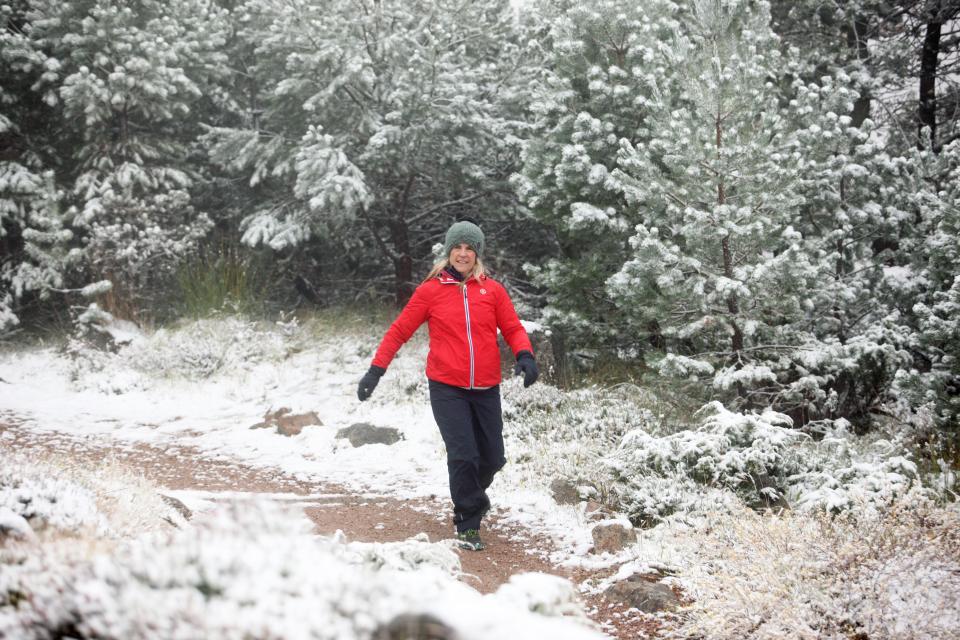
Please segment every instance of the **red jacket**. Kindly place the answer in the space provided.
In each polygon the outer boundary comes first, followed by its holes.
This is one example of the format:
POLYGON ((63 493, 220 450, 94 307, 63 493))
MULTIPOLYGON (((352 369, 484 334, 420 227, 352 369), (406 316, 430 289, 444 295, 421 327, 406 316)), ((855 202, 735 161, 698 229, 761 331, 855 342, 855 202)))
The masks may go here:
POLYGON ((524 350, 533 353, 530 341, 503 286, 490 278, 471 279, 461 288, 459 280, 442 271, 439 276, 420 285, 385 335, 371 364, 386 369, 399 349, 426 320, 429 327, 429 353, 427 358, 426 375, 431 380, 463 388, 491 387, 501 383, 500 353, 497 343, 498 328, 515 355, 524 350))

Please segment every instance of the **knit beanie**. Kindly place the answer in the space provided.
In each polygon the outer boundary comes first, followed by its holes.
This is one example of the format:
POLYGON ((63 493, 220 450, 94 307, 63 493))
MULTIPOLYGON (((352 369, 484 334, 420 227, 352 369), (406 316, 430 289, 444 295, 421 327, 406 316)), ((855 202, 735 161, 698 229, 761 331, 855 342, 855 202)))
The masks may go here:
POLYGON ((484 235, 480 227, 473 223, 465 220, 461 220, 453 224, 448 230, 445 237, 444 246, 444 257, 449 257, 450 253, 454 247, 462 243, 468 244, 476 253, 478 257, 482 256, 484 249, 484 235))

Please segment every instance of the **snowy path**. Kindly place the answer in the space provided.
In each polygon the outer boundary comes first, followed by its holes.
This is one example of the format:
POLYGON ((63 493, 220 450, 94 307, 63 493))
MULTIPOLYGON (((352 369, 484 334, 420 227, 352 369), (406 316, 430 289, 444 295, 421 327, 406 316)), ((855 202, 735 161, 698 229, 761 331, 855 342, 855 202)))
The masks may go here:
MULTIPOLYGON (((368 348, 354 338, 337 336, 326 339, 288 338, 271 331, 247 333, 247 326, 225 322, 152 337, 150 341, 117 354, 85 353, 91 360, 65 358, 64 352, 46 348, 11 351, 0 362, 0 424, 4 424, 0 446, 52 451, 96 463, 106 456, 128 465, 191 507, 243 494, 267 494, 302 505, 319 533, 344 532, 350 541, 393 542, 423 533, 431 542, 452 537, 444 448, 427 401, 422 368, 426 345, 413 340, 398 358, 370 401, 359 403, 355 397, 356 373, 366 367, 368 348), (271 429, 251 429, 268 412, 288 406, 293 414, 315 412, 322 422, 288 438, 271 429), (339 430, 360 422, 397 429, 403 438, 395 444, 354 447, 336 436, 339 430), (189 379, 179 370, 212 354, 221 359, 217 374, 189 379)), ((518 465, 509 464, 491 489, 494 510, 485 523, 485 538, 491 547, 482 554, 459 554, 468 585, 486 594, 517 573, 535 571, 567 576, 577 582, 616 571, 610 562, 590 557, 590 523, 572 506, 558 506, 545 490, 542 477, 533 479, 518 465)), ((623 615, 626 608, 590 594, 584 598, 591 616, 617 637, 636 637, 642 620, 623 615)), ((518 391, 504 383, 504 397, 518 391)))
MULTIPOLYGON (((322 485, 301 480, 282 472, 255 468, 222 457, 215 459, 187 445, 169 444, 163 447, 142 443, 130 443, 99 435, 82 437, 76 434, 32 430, 14 416, 7 414, 0 419, 0 444, 10 451, 38 456, 49 453, 66 454, 80 466, 95 467, 108 460, 141 474, 154 485, 189 518, 194 510, 209 508, 219 502, 267 499, 299 506, 314 524, 318 534, 343 533, 348 540, 363 542, 398 542, 423 534, 432 542, 450 538, 450 530, 447 501, 439 498, 405 500, 377 493, 358 493, 333 485, 322 485)), ((458 551, 465 582, 482 593, 492 593, 513 575, 526 572, 550 573, 582 581, 588 574, 573 575, 569 570, 552 565, 547 559, 551 551, 543 539, 520 527, 502 522, 493 517, 486 536, 489 548, 481 553, 458 551)), ((601 598, 587 598, 594 619, 616 638, 653 637, 649 629, 620 617, 622 607, 612 607, 601 598)))

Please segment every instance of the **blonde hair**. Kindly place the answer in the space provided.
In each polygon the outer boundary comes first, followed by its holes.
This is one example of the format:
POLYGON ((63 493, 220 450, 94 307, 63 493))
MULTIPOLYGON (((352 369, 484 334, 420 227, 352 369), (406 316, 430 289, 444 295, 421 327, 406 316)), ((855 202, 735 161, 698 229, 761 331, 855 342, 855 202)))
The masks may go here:
MULTIPOLYGON (((466 274, 460 286, 465 286, 466 281, 472 277, 478 280, 482 277, 486 275, 486 269, 480 257, 478 255, 474 266, 470 273, 466 274)), ((427 282, 436 277, 451 264, 448 257, 445 257, 436 262, 426 277, 423 282, 427 282)))

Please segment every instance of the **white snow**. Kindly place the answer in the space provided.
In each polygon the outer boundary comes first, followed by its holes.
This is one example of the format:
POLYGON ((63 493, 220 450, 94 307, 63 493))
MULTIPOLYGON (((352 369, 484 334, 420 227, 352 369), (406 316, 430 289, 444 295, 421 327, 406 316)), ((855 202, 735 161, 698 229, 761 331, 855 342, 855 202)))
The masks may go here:
MULTIPOLYGON (((814 520, 826 507, 870 514, 903 493, 916 469, 893 448, 869 458, 857 454, 844 433, 809 444, 779 414, 737 414, 715 404, 701 415, 702 427, 667 433, 653 413, 589 389, 566 393, 542 383, 525 390, 515 377, 502 385, 508 463, 489 490, 499 521, 556 541, 552 562, 581 569, 611 569, 609 578, 581 585, 584 593, 600 593, 613 582, 637 574, 665 574, 699 601, 686 629, 729 627, 728 637, 741 637, 739 602, 720 594, 762 578, 774 594, 762 607, 797 607, 818 586, 846 576, 821 571, 818 549, 843 534, 814 520), (658 526, 636 530, 639 539, 617 554, 591 554, 593 525, 585 503, 559 506, 548 493, 549 482, 557 477, 571 480, 586 496, 608 491, 626 509, 657 516, 658 526), (790 515, 746 516, 734 490, 748 470, 774 464, 791 473, 800 494, 787 497, 804 508, 790 515), (799 534, 793 542, 805 561, 794 569, 774 544, 760 565, 750 557, 751 539, 763 540, 767 531, 799 534)), ((5 461, 0 471, 0 533, 22 542, 40 531, 83 531, 129 541, 93 562, 34 556, 0 578, 0 635, 23 629, 25 612, 12 617, 2 604, 3 594, 29 588, 47 621, 88 610, 84 624, 125 637, 145 637, 145 628, 229 637, 233 628, 255 629, 277 637, 362 637, 397 613, 429 613, 456 627, 462 637, 600 637, 587 625, 573 585, 546 575, 518 575, 487 597, 455 579, 461 568, 447 542, 429 543, 424 536, 386 546, 313 536, 302 508, 318 501, 337 503, 340 493, 327 492, 304 495, 162 490, 195 513, 184 529, 133 536, 137 518, 127 512, 123 527, 103 523, 104 495, 124 493, 118 486, 95 490, 5 461), (308 601, 317 611, 299 619, 290 612, 308 601), (127 611, 145 615, 147 627, 136 627, 127 611), (198 585, 221 594, 212 600, 203 598, 198 585)), ((175 454, 188 446, 215 460, 229 460, 370 497, 421 498, 449 495, 444 448, 430 409, 423 369, 427 342, 421 332, 402 349, 368 402, 357 401, 356 384, 372 358, 379 334, 288 323, 262 325, 231 318, 138 335, 113 355, 73 344, 66 350, 44 347, 12 349, 0 355, 0 421, 31 432, 129 448, 143 442, 175 454), (294 414, 314 411, 323 422, 292 437, 251 427, 282 406, 294 414), (359 421, 398 429, 404 437, 395 445, 350 446, 336 431, 359 421)), ((856 571, 858 601, 846 604, 862 624, 901 626, 916 618, 903 612, 925 593, 936 603, 960 594, 951 577, 957 562, 930 560, 918 534, 918 548, 901 558, 912 579, 898 580, 894 550, 856 571)), ((806 605, 781 621, 786 634, 805 627, 820 610, 806 605)), ((905 534, 890 539, 910 540, 916 521, 902 515, 905 534)), ((832 617, 842 610, 828 595, 817 595, 832 617)), ((944 612, 930 628, 945 629, 953 620, 944 612)), ((609 514, 611 521, 629 524, 620 514, 609 514)))
MULTIPOLYGON (((180 445, 198 449, 212 459, 237 460, 262 470, 281 471, 308 482, 333 483, 353 493, 406 499, 448 495, 445 451, 430 410, 422 368, 426 346, 420 337, 406 345, 368 402, 356 400, 356 383, 368 365, 376 336, 324 338, 318 345, 288 339, 297 330, 288 326, 254 329, 233 322, 203 324, 132 340, 115 355, 75 347, 72 360, 53 347, 12 350, 0 358, 0 421, 40 434, 71 436, 123 449, 143 442, 175 453, 180 445), (307 427, 296 437, 281 436, 274 429, 250 429, 265 413, 286 406, 293 414, 314 410, 324 424, 307 427), (404 439, 394 445, 353 446, 336 436, 337 431, 359 421, 400 429, 404 439)), ((289 606, 278 599, 257 605, 255 612, 241 604, 261 589, 277 580, 274 586, 304 602, 333 597, 334 591, 360 589, 355 601, 340 604, 352 619, 329 638, 362 637, 374 622, 407 611, 432 613, 456 627, 462 638, 522 636, 522 637, 591 638, 601 636, 589 626, 576 597, 576 587, 556 577, 518 577, 504 588, 511 594, 484 596, 450 576, 460 571, 451 551, 422 539, 399 543, 385 553, 381 546, 352 543, 334 553, 363 568, 352 574, 342 563, 317 550, 312 536, 287 532, 286 542, 304 555, 298 561, 245 533, 226 533, 227 541, 207 540, 212 534, 197 523, 179 535, 177 545, 195 549, 215 563, 213 573, 232 572, 224 587, 237 591, 202 621, 179 619, 183 611, 203 606, 183 600, 183 586, 172 591, 156 586, 189 579, 183 575, 195 570, 188 551, 168 549, 169 543, 137 542, 132 555, 99 559, 95 575, 76 580, 75 590, 46 602, 53 616, 55 609, 98 602, 107 607, 103 620, 87 620, 98 628, 139 638, 142 632, 122 612, 150 610, 154 625, 192 626, 217 635, 242 618, 251 628, 271 629, 278 637, 302 637, 323 627, 323 604, 314 616, 298 621, 279 612, 289 606), (396 562, 428 566, 398 578, 396 562), (369 598, 381 619, 364 622, 369 598), (161 575, 145 586, 135 577, 139 572, 161 575), (343 576, 329 586, 317 583, 324 576, 343 576), (124 594, 110 591, 129 582, 124 594)), ((490 498, 508 521, 563 531, 583 552, 590 533, 574 509, 559 512, 543 491, 496 482, 490 498)), ((163 490, 163 494, 180 499, 200 522, 227 518, 224 510, 239 513, 264 509, 265 501, 297 509, 317 499, 336 499, 336 494, 289 495, 163 490)), ((92 498, 70 483, 55 487, 60 495, 73 496, 62 508, 45 507, 64 530, 98 522, 92 498)), ((15 491, 0 492, 1 526, 28 535, 30 525, 17 514, 15 491)), ((33 494, 48 495, 54 491, 45 485, 34 487, 33 494)), ((0 636, 9 620, 0 620, 0 636)))

